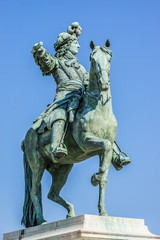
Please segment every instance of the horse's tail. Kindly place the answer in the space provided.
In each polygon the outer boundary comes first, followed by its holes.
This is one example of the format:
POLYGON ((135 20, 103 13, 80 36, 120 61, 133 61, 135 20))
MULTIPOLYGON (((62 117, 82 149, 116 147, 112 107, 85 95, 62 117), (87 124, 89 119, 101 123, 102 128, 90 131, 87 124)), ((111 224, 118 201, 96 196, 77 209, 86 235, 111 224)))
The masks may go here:
MULTIPOLYGON (((30 194, 32 187, 32 172, 28 162, 27 157, 25 151, 24 142, 23 140, 21 147, 24 152, 23 163, 24 161, 24 166, 25 184, 25 196, 23 208, 23 216, 21 222, 26 228, 30 227, 38 225, 37 224, 36 215, 36 211, 31 198, 30 194)), ((41 193, 41 186, 40 184, 38 195, 39 201, 42 208, 41 193)))

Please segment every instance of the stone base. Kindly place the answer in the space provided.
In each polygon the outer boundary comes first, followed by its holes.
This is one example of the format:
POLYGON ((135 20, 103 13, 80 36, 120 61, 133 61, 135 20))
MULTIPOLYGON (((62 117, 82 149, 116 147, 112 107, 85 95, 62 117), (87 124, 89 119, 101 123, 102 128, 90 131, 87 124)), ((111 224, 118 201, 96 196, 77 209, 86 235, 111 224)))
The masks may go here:
POLYGON ((160 236, 157 236, 150 233, 148 229, 144 224, 144 220, 140 219, 122 218, 116 217, 112 217, 89 215, 84 215, 76 217, 63 220, 54 222, 18 231, 5 234, 3 240, 66 240, 70 239, 87 240, 103 240, 105 239, 112 240, 116 239, 121 240, 139 240, 160 239, 160 236))

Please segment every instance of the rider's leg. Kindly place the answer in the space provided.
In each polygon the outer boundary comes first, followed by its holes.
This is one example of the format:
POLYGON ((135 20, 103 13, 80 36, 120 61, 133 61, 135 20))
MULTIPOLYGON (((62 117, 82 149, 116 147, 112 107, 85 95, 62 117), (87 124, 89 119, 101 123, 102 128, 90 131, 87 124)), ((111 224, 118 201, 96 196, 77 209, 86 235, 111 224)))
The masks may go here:
POLYGON ((63 139, 64 135, 63 137, 65 130, 65 122, 66 124, 65 120, 61 119, 60 119, 56 121, 55 121, 52 126, 51 135, 51 151, 53 155, 53 160, 56 156, 56 158, 60 158, 66 156, 67 154, 67 150, 64 146, 63 143, 63 139))
POLYGON ((131 162, 128 156, 123 156, 121 155, 119 150, 118 149, 117 145, 114 141, 113 148, 112 159, 112 163, 116 170, 120 170, 124 167, 122 166, 129 164, 131 162))
POLYGON ((65 109, 63 108, 57 108, 49 114, 47 121, 47 125, 48 129, 51 129, 51 150, 53 161, 56 160, 54 161, 59 160, 56 158, 60 158, 63 157, 67 155, 67 151, 65 147, 64 146, 63 141, 65 133, 66 123, 67 117, 67 113, 65 109))

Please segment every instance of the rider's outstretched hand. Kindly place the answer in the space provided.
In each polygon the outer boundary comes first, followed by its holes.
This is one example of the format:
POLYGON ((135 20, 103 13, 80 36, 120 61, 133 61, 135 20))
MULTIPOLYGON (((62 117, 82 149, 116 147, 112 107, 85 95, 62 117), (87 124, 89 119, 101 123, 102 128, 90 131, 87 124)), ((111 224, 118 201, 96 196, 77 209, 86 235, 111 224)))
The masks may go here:
POLYGON ((39 60, 40 62, 40 58, 41 58, 45 55, 46 51, 45 48, 41 47, 43 46, 43 42, 41 42, 34 44, 34 45, 32 49, 32 52, 30 53, 32 53, 34 58, 37 65, 40 65, 39 60))
POLYGON ((43 42, 41 41, 38 43, 34 44, 33 49, 32 47, 32 52, 30 53, 34 54, 38 51, 39 52, 43 50, 45 48, 41 47, 43 46, 43 42))
POLYGON ((34 45, 32 49, 32 52, 31 53, 33 54, 34 58, 38 57, 42 57, 45 53, 46 52, 45 48, 41 47, 43 46, 43 42, 41 42, 34 44, 34 45))

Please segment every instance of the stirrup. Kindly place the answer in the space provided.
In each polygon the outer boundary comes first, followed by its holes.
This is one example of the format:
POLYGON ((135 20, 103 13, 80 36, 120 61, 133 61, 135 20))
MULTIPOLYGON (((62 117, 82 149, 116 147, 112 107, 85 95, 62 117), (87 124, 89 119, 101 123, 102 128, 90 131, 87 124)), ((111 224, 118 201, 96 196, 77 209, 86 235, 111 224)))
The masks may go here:
POLYGON ((56 158, 60 158, 65 157, 68 155, 67 151, 68 150, 62 147, 56 147, 53 152, 53 153, 56 158))
POLYGON ((112 158, 112 163, 116 170, 118 171, 122 169, 123 167, 124 166, 130 163, 131 163, 131 161, 129 157, 127 156, 124 157, 119 154, 120 155, 116 154, 118 155, 113 159, 112 158))
POLYGON ((129 157, 128 156, 124 157, 121 156, 120 159, 122 167, 123 166, 128 164, 132 162, 131 161, 129 157))
POLYGON ((115 163, 115 159, 114 162, 112 158, 112 162, 111 160, 112 164, 117 171, 121 170, 123 168, 119 163, 118 165, 116 161, 115 163))

